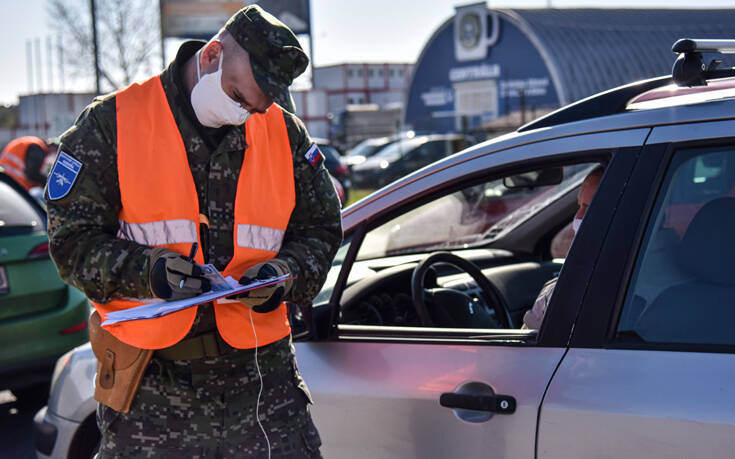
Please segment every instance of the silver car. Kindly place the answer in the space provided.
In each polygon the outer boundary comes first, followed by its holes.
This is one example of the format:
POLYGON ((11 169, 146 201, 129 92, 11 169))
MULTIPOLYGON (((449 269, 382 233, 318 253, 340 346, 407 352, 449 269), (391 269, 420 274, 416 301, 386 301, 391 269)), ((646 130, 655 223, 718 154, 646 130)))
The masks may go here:
MULTIPOLYGON (((499 458, 732 458, 735 447, 735 277, 732 265, 735 253, 735 80, 705 64, 691 68, 710 86, 684 89, 672 85, 670 76, 621 87, 569 106, 506 136, 483 143, 424 168, 374 193, 343 211, 344 239, 324 287, 312 305, 292 317, 299 366, 316 403, 311 408, 323 442, 322 451, 326 458, 486 457, 499 458), (569 225, 577 209, 577 191, 588 170, 604 164, 605 175, 573 241, 569 225), (557 282, 540 330, 521 329, 522 317, 549 280, 557 282)), ((62 458, 94 414, 91 398, 94 364, 92 353, 83 346, 58 368, 48 408, 36 421, 57 433, 46 454, 62 458)), ((687 42, 676 49, 695 62, 704 46, 735 48, 733 44, 687 42)), ((697 83, 675 73, 675 80, 697 83)))

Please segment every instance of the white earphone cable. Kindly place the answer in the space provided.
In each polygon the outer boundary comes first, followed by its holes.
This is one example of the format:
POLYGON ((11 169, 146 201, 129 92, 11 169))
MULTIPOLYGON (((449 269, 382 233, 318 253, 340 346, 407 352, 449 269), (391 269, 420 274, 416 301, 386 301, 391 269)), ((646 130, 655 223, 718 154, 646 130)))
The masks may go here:
POLYGON ((263 389, 263 380, 262 375, 260 371, 258 360, 258 345, 257 336, 254 324, 252 313, 252 309, 249 310, 250 315, 250 319, 253 332, 255 339, 255 346, 254 353, 255 365, 258 373, 260 384, 259 390, 256 402, 256 420, 265 438, 268 450, 268 459, 272 458, 271 457, 271 447, 269 439, 267 434, 259 418, 259 405, 260 399, 263 389))

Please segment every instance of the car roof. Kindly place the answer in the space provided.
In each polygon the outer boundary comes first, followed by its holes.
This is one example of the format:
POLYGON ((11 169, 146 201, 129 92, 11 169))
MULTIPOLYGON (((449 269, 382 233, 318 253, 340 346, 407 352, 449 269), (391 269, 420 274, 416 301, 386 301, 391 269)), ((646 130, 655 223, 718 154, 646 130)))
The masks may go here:
MULTIPOLYGON (((623 132, 631 132, 625 142, 642 145, 650 128, 657 126, 676 125, 706 121, 728 120, 735 118, 735 96, 732 91, 735 85, 721 79, 735 77, 735 69, 717 69, 718 61, 714 60, 707 65, 702 60, 702 52, 735 53, 735 40, 697 40, 681 39, 673 45, 672 50, 679 54, 671 75, 636 82, 606 91, 571 104, 531 122, 516 131, 478 144, 440 160, 414 172, 392 183, 346 208, 342 213, 345 231, 371 213, 372 205, 383 197, 435 173, 462 163, 469 163, 475 159, 515 147, 591 134, 623 132), (673 89, 669 86, 674 81, 680 86, 713 87, 693 91, 686 89, 673 89), (668 95, 662 93, 650 95, 653 90, 670 91, 668 95), (653 100, 659 100, 657 104, 649 103, 653 100)), ((390 205, 400 200, 403 196, 397 196, 385 202, 390 205)), ((533 157, 545 156, 545 152, 528 153, 533 157)))
MULTIPOLYGON (((735 117, 735 98, 726 98, 699 103, 629 111, 612 115, 580 120, 549 127, 544 127, 524 132, 514 132, 477 144, 429 165, 410 174, 367 197, 372 200, 407 182, 413 181, 420 177, 465 161, 475 157, 500 152, 508 148, 562 138, 609 131, 621 131, 665 125, 731 119, 735 117)), ((345 210, 345 215, 349 215, 353 210, 354 204, 345 210)))

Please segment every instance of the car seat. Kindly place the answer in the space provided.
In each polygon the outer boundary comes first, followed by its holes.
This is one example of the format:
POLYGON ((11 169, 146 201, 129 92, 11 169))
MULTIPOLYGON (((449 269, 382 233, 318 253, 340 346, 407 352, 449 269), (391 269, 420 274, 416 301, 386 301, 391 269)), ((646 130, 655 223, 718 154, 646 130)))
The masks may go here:
POLYGON ((649 342, 704 343, 735 344, 735 334, 732 330, 735 319, 735 272, 732 268, 735 260, 735 245, 733 239, 735 232, 735 198, 725 197, 710 201, 699 210, 688 227, 677 253, 676 262, 683 271, 690 275, 692 279, 666 289, 644 310, 634 328, 640 337, 649 342))

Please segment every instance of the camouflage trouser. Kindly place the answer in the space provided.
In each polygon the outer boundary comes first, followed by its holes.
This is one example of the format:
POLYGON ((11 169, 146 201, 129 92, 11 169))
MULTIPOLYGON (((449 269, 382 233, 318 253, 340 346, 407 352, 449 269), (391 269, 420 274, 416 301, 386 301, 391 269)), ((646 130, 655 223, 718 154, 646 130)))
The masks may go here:
POLYGON ((129 413, 119 413, 102 404, 98 406, 97 418, 102 437, 98 458, 264 458, 268 457, 268 440, 272 458, 319 458, 321 441, 308 410, 310 395, 296 367, 291 341, 289 337, 258 349, 258 361, 263 379, 263 388, 257 413, 267 434, 267 440, 256 420, 256 401, 260 385, 252 350, 239 350, 220 357, 188 361, 167 361, 154 358, 148 368, 129 413))

